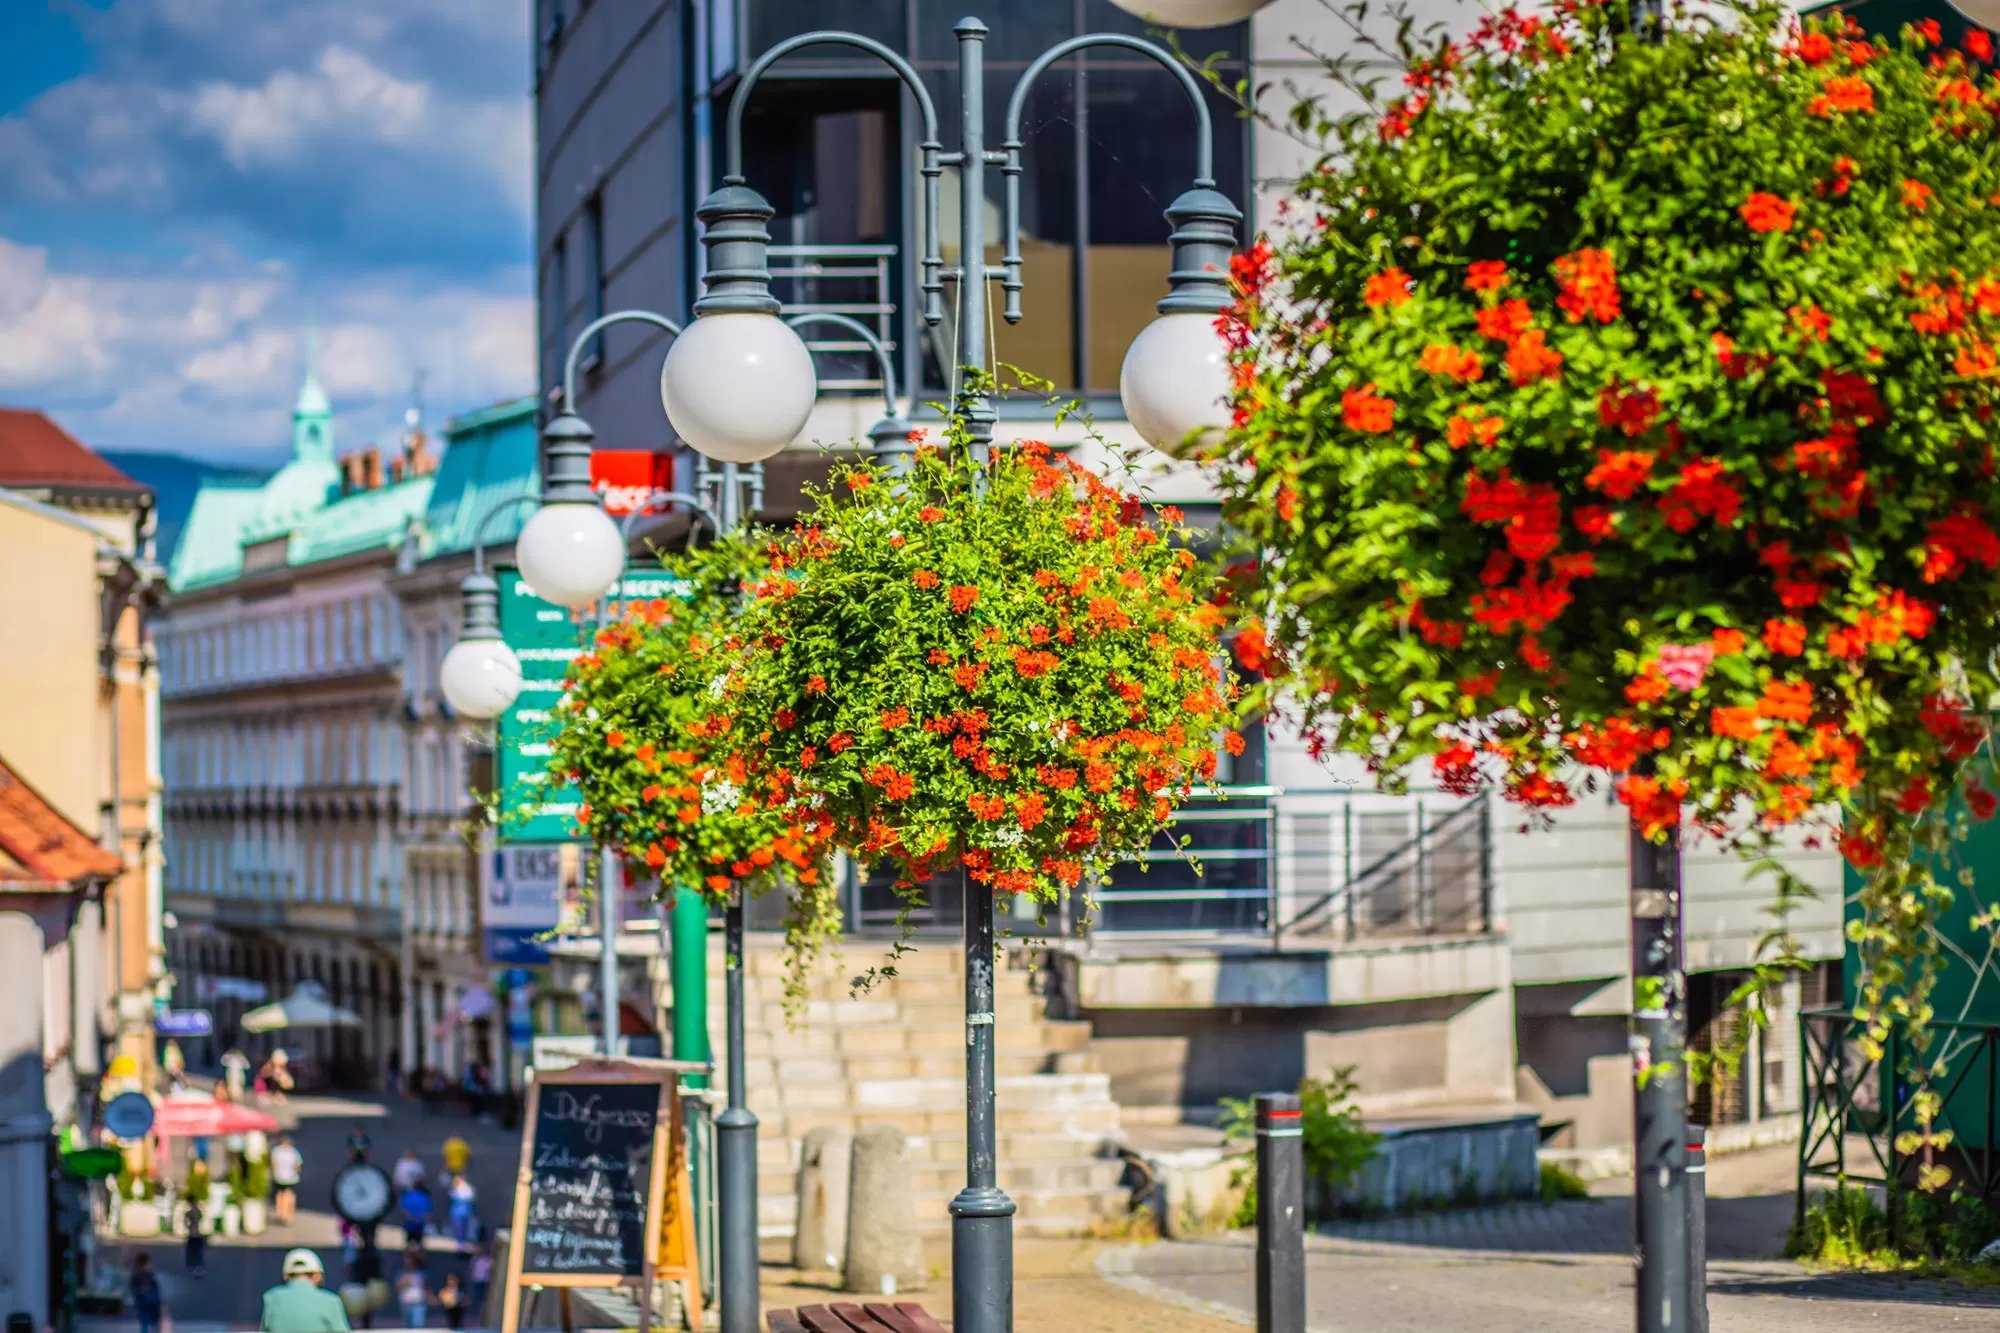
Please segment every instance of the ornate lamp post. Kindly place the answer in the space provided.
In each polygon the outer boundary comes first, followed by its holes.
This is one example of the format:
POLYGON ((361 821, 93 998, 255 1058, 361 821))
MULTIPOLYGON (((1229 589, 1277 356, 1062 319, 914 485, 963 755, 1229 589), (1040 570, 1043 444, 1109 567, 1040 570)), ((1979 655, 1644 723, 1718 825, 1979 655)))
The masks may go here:
MULTIPOLYGON (((1176 76, 1194 108, 1199 128, 1193 186, 1169 207, 1173 261, 1162 317, 1136 341, 1120 379, 1128 417, 1153 444, 1170 449, 1222 422, 1227 384, 1221 341, 1210 325, 1229 297, 1223 275, 1241 212, 1214 188, 1210 118, 1196 80, 1169 52, 1151 43, 1121 34, 1090 34, 1057 44, 1023 71, 1008 105, 1005 143, 996 152, 985 145, 984 22, 969 17, 957 24, 960 147, 945 152, 930 91, 903 57, 879 41, 846 31, 815 31, 779 43, 754 60, 733 93, 726 124, 724 183, 697 208, 709 261, 695 321, 669 351, 662 373, 664 409, 681 437, 726 468, 773 455, 803 429, 814 398, 810 359, 782 321, 769 287, 767 222, 774 211, 744 178, 742 132, 745 108, 760 79, 781 59, 807 46, 842 45, 868 52, 886 64, 910 90, 922 123, 923 239, 918 262, 926 323, 941 322, 943 281, 958 283, 957 345, 963 365, 977 369, 987 363, 987 282, 998 279, 1006 292, 1005 319, 1018 322, 1021 278, 1018 176, 1022 169, 1021 112, 1033 82, 1055 62, 1085 49, 1115 47, 1151 57, 1176 76), (986 265, 985 179, 990 166, 1006 176, 1005 255, 999 268, 986 265), (947 165, 958 170, 959 265, 947 269, 938 233, 940 176, 947 165)), ((949 1208, 953 1219, 953 1327, 963 1333, 1004 1333, 1012 1328, 1012 1202, 998 1184, 995 1117, 994 892, 990 885, 966 884, 964 912, 968 1180, 949 1208)), ((733 1233, 725 1178, 722 1286, 724 1333, 752 1333, 757 1327, 754 1215, 737 1211, 733 1233)), ((954 404, 978 453, 990 448, 996 411, 983 393, 969 385, 954 404)))

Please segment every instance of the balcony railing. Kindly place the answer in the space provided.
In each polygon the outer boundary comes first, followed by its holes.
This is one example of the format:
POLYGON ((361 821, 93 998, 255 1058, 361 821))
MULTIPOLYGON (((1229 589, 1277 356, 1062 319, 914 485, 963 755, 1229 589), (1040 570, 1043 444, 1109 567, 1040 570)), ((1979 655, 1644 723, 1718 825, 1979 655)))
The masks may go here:
MULTIPOLYGON (((898 247, 886 244, 852 244, 844 245, 771 245, 768 256, 774 294, 784 303, 786 314, 835 313, 846 315, 869 327, 894 359, 897 347, 893 277, 898 247)), ((846 394, 880 393, 882 385, 878 364, 871 350, 858 338, 840 333, 832 324, 807 325, 801 332, 818 365, 820 390, 846 394)))
MULTIPOLYGON (((1491 830, 1486 799, 1426 793, 1396 799, 1344 789, 1231 788, 1224 799, 1192 802, 1138 861, 1118 868, 1082 900, 1072 897, 1058 910, 1023 901, 1007 926, 1017 935, 1186 938, 1262 937, 1277 945, 1321 946, 1381 940, 1479 935, 1491 930, 1491 830)), ((877 930, 894 925, 900 908, 885 874, 864 880, 850 876, 845 888, 844 915, 857 929, 877 930)), ((925 905, 908 914, 911 926, 955 930, 960 918, 955 885, 942 878, 927 887, 925 905)))

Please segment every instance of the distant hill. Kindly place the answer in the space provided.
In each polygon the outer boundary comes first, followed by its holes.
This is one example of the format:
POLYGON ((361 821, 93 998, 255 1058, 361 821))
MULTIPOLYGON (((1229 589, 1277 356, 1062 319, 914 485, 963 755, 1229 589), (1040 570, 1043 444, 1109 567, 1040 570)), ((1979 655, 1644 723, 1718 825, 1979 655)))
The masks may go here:
POLYGON ((258 483, 270 477, 272 469, 216 464, 177 454, 122 450, 99 450, 99 454, 136 481, 154 488, 158 505, 157 558, 163 566, 169 563, 183 526, 191 510, 197 490, 207 480, 258 483))

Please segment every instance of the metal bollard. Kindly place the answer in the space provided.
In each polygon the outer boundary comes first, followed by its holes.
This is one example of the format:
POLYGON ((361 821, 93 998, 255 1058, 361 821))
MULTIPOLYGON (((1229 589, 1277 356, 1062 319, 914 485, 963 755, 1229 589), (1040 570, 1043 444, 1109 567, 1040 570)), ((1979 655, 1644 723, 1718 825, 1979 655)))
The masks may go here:
POLYGON ((1688 1124, 1686 1140, 1688 1220, 1687 1224, 1689 1300, 1687 1333, 1708 1333, 1709 1321, 1706 1300, 1706 1244, 1705 1125, 1688 1124))
POLYGON ((1294 1094, 1274 1093, 1255 1096, 1255 1138, 1257 1205, 1256 1300, 1258 1333, 1303 1333, 1305 1326, 1304 1212, 1304 1173, 1300 1102, 1294 1094))

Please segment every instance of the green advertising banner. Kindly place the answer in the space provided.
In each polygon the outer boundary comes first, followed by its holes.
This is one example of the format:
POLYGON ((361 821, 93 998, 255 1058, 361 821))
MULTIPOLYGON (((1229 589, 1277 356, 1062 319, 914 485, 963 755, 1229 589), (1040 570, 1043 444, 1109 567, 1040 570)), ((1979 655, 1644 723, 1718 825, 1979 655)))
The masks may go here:
MULTIPOLYGON (((520 660, 523 684, 517 702, 497 720, 495 773, 501 809, 498 838, 501 843, 563 843, 576 838, 575 817, 582 800, 574 787, 547 772, 556 715, 569 665, 579 654, 590 630, 583 617, 534 595, 515 570, 499 572, 501 636, 520 660)), ((618 607, 652 600, 689 598, 693 588, 686 580, 661 572, 627 574, 611 597, 618 607)))

